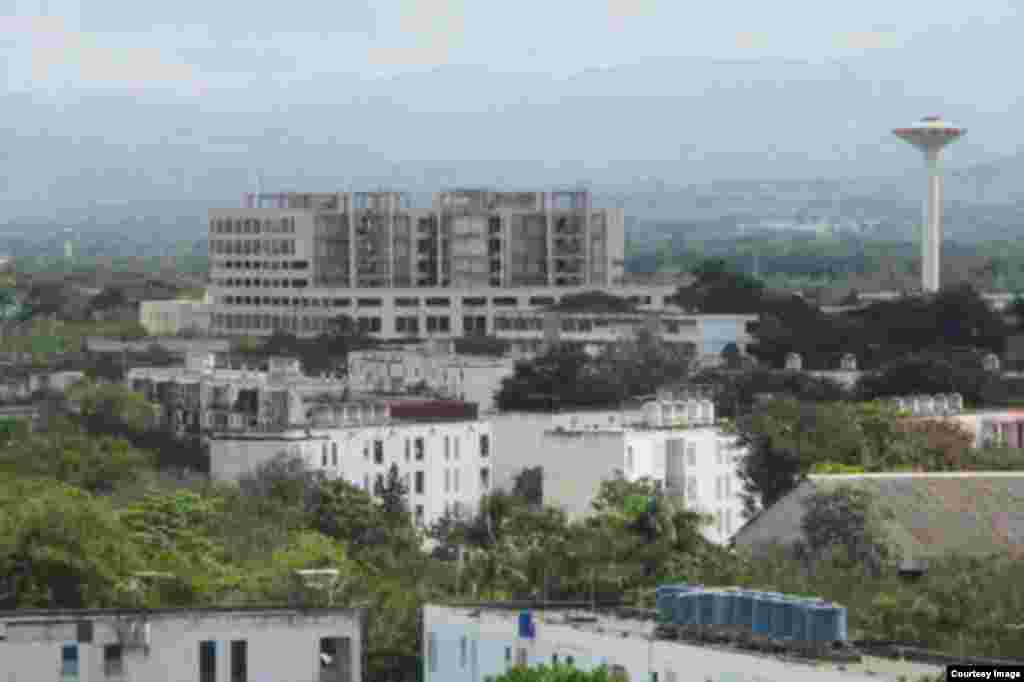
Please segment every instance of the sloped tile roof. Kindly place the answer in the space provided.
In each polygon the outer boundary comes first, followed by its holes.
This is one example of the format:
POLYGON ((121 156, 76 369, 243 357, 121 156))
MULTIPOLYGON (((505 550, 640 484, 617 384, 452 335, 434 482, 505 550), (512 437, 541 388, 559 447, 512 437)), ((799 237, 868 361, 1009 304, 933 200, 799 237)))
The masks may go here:
POLYGON ((978 556, 1011 553, 1024 557, 1024 475, 1008 476, 976 474, 957 476, 902 475, 844 476, 812 476, 813 485, 821 491, 845 484, 873 492, 882 507, 891 512, 893 518, 885 523, 891 543, 910 552, 916 558, 938 557, 953 554, 978 556))

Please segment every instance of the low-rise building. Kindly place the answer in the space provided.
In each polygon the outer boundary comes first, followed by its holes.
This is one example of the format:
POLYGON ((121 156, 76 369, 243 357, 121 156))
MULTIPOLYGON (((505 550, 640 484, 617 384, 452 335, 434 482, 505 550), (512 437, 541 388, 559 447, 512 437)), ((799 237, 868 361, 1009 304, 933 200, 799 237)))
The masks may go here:
POLYGON ((475 356, 456 354, 448 348, 435 348, 431 344, 410 348, 395 348, 352 351, 348 356, 348 377, 351 388, 355 391, 402 393, 421 388, 440 397, 461 400, 478 404, 482 412, 490 412, 494 405, 494 393, 499 390, 503 379, 514 374, 516 359, 512 357, 475 356))
POLYGON ((1002 554, 1024 552, 1024 472, 938 472, 934 473, 883 473, 836 475, 814 475, 770 507, 763 510, 742 527, 734 538, 735 546, 748 548, 756 556, 763 556, 773 547, 790 547, 804 537, 801 524, 806 512, 805 501, 817 492, 830 492, 842 485, 872 492, 882 510, 892 512, 883 527, 887 535, 883 540, 893 545, 905 561, 923 561, 953 555, 985 557, 1002 554))
POLYGON ((26 370, 20 367, 14 366, 9 368, 3 368, 3 376, 0 380, 0 403, 9 402, 23 402, 42 392, 51 392, 64 393, 70 386, 84 378, 84 372, 78 371, 43 372, 26 370))
POLYGON ((267 370, 229 369, 216 367, 214 356, 209 354, 189 354, 183 367, 136 367, 126 373, 125 384, 161 406, 163 423, 177 433, 200 436, 212 430, 251 428, 277 430, 309 424, 312 412, 321 404, 342 400, 347 395, 348 385, 344 379, 336 377, 313 377, 303 374, 298 359, 280 357, 270 358, 267 370))
POLYGON ((516 665, 566 664, 587 671, 604 666, 624 680, 678 682, 693 680, 721 682, 865 682, 869 680, 889 682, 943 672, 941 667, 866 657, 857 662, 831 663, 819 659, 797 660, 761 654, 735 647, 706 645, 657 637, 653 621, 555 606, 530 612, 524 633, 519 609, 495 606, 445 606, 428 604, 424 607, 423 628, 425 663, 425 682, 481 682, 489 676, 500 676, 516 665))
POLYGON ((108 609, 74 610, 24 610, 0 613, 0 676, 5 682, 132 680, 151 682, 218 682, 356 682, 363 678, 366 631, 366 611, 359 609, 260 608, 244 609, 199 608, 193 609, 120 610, 108 609))
POLYGON ((300 459, 308 470, 324 472, 329 478, 342 478, 370 493, 374 493, 378 481, 383 483, 393 463, 407 489, 410 510, 419 524, 430 525, 447 513, 465 516, 476 512, 481 497, 492 490, 494 451, 490 423, 478 419, 475 405, 453 401, 379 401, 322 406, 308 427, 268 431, 245 428, 213 432, 210 439, 211 476, 216 480, 235 480, 283 454, 300 459))
POLYGON ((173 336, 182 332, 190 332, 200 334, 208 333, 211 325, 211 307, 208 302, 187 300, 158 300, 154 301, 141 301, 139 305, 139 321, 149 334, 173 336))
POLYGON ((498 439, 498 483, 508 490, 522 469, 541 467, 543 502, 563 508, 572 519, 592 513, 591 503, 603 482, 621 475, 628 480, 651 479, 668 494, 683 501, 687 508, 709 515, 713 522, 702 531, 712 542, 725 543, 740 526, 743 511, 742 486, 736 470, 745 452, 736 446, 736 438, 717 427, 712 402, 693 400, 662 400, 646 403, 638 409, 584 411, 553 415, 496 415, 492 420, 498 439))

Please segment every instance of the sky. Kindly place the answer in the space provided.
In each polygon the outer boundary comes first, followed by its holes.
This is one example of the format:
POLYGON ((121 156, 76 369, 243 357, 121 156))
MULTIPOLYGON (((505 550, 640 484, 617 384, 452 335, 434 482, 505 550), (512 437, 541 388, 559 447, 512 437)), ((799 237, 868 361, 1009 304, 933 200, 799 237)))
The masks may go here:
MULTIPOLYGON (((1024 63, 1024 24, 1011 0, 822 2, 817 0, 683 2, 662 0, 522 0, 512 3, 459 0, 403 0, 265 3, 198 0, 152 3, 105 0, 0 0, 0 59, 7 65, 3 96, 10 123, 1 196, 45 201, 74 188, 76 178, 89 169, 93 188, 109 178, 231 172, 256 164, 282 180, 304 170, 315 178, 359 180, 362 165, 370 176, 393 164, 562 160, 573 174, 600 173, 619 164, 625 182, 645 160, 670 180, 776 170, 785 175, 836 173, 853 158, 863 160, 861 173, 915 161, 887 137, 887 128, 907 124, 922 115, 943 114, 974 131, 961 143, 960 162, 986 161, 1017 150, 1024 140, 1016 129, 1022 101, 1008 64, 1024 63), (735 134, 728 126, 747 126, 760 115, 763 102, 778 144, 766 145, 764 132, 735 134), (39 153, 62 155, 64 171, 46 170, 39 153), (686 163, 686 171, 664 167, 675 158, 686 163), (836 81, 850 82, 837 94, 836 81)), ((500 171, 490 167, 481 173, 490 179, 500 171)))

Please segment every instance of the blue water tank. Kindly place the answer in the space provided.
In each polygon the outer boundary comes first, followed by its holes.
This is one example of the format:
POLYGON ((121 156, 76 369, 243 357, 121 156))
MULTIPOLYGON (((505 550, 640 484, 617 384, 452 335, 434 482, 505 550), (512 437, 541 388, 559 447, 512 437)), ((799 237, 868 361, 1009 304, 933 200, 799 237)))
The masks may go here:
POLYGON ((826 603, 811 607, 814 641, 823 642, 847 641, 847 616, 846 609, 836 604, 826 603))
POLYGON ((733 625, 751 630, 753 626, 753 616, 754 598, 757 593, 752 591, 744 590, 736 593, 734 598, 733 613, 733 625))
POLYGON ((697 607, 696 624, 704 626, 712 625, 714 621, 715 597, 715 593, 711 591, 700 591, 697 596, 697 607))
POLYGON ((674 622, 678 625, 694 625, 697 621, 697 605, 699 597, 699 591, 677 594, 676 608, 674 622))
POLYGON ((802 598, 794 600, 794 609, 792 633, 792 639, 799 642, 810 641, 809 618, 809 607, 815 604, 815 600, 802 598))
POLYGON ((757 593, 751 597, 753 603, 752 626, 752 631, 756 634, 766 636, 770 636, 772 632, 773 613, 772 608, 772 598, 764 593, 757 593))
POLYGON ((534 638, 534 625, 531 611, 522 611, 519 615, 519 637, 522 638, 530 639, 534 638))
POLYGON ((774 600, 773 605, 772 630, 772 638, 780 640, 785 640, 790 639, 792 635, 795 604, 790 599, 783 598, 774 600))
POLYGON ((739 593, 733 589, 723 592, 722 597, 722 625, 730 627, 735 626, 735 619, 736 607, 738 603, 739 593))

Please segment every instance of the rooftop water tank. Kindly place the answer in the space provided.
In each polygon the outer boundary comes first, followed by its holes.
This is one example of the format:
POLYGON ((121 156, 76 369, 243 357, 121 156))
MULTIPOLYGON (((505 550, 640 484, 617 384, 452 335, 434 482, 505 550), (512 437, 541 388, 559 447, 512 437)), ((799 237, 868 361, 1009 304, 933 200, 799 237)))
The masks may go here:
POLYGON ((695 625, 697 622, 697 607, 700 592, 688 592, 676 594, 676 606, 673 621, 676 625, 695 625))
POLYGON ((715 420, 715 411, 713 402, 709 400, 700 400, 701 408, 701 420, 703 423, 712 424, 715 420))
POLYGON ((734 589, 723 591, 721 598, 721 614, 720 612, 721 625, 729 627, 733 627, 736 625, 735 620, 736 609, 740 596, 739 592, 734 589))
POLYGON ((920 398, 920 414, 928 416, 936 414, 934 397, 925 395, 920 398))
POLYGON ((657 402, 648 402, 643 405, 642 411, 646 425, 650 427, 661 427, 662 425, 661 405, 657 402))
POLYGON ((716 594, 712 591, 703 591, 697 594, 696 625, 706 626, 714 624, 714 612, 716 604, 715 599, 716 594))
POLYGON ((791 637, 794 641, 801 642, 809 641, 808 621, 809 615, 809 606, 815 603, 813 600, 803 598, 793 599, 793 616, 791 633, 791 637))
POLYGON ((752 595, 752 632, 757 635, 770 636, 772 632, 772 625, 773 617, 772 606, 773 598, 765 593, 756 593, 752 595))
POLYGON ((795 612, 795 605, 793 601, 789 599, 783 598, 775 600, 773 604, 772 627, 772 635, 773 639, 782 640, 787 640, 792 637, 793 623, 795 612))
POLYGON ((733 613, 733 624, 751 631, 753 625, 753 616, 754 598, 757 593, 749 590, 740 590, 734 598, 733 613))

